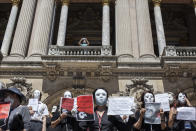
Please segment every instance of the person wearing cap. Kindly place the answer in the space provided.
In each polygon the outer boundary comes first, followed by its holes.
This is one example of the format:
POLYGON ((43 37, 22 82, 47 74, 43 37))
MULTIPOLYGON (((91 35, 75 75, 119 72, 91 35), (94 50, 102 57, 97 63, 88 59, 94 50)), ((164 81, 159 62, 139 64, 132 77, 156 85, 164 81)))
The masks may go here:
POLYGON ((21 130, 26 129, 28 131, 30 127, 30 114, 27 106, 25 106, 21 105, 22 101, 25 100, 25 96, 20 92, 20 90, 14 87, 9 87, 11 88, 1 89, 0 92, 1 93, 3 94, 4 102, 9 102, 11 105, 10 109, 10 113, 6 124, 6 129, 11 130, 21 130), (16 124, 16 122, 19 122, 19 121, 13 121, 18 117, 20 117, 20 122, 21 123, 22 123, 22 125, 20 124, 16 124))
MULTIPOLYGON (((43 121, 45 118, 45 117, 49 116, 49 114, 48 110, 47 105, 41 102, 41 97, 42 95, 40 91, 39 90, 35 90, 33 93, 33 95, 34 99, 38 99, 38 107, 37 111, 30 110, 31 116, 31 127, 29 131, 42 131, 42 127, 44 126, 45 128, 45 125, 43 125, 43 121)), ((31 108, 30 106, 29 109, 31 108)))

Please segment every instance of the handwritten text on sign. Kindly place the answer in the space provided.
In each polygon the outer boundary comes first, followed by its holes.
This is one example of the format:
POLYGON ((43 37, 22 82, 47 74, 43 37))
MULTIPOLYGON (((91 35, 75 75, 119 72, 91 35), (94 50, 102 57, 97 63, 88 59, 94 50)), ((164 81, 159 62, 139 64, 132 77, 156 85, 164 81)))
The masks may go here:
POLYGON ((61 103, 62 105, 61 106, 62 108, 67 110, 70 111, 73 109, 74 101, 74 99, 72 98, 62 98, 62 102, 61 103))
POLYGON ((93 114, 94 112, 93 97, 92 95, 88 95, 84 96, 79 96, 77 97, 77 101, 78 111, 80 112, 84 112, 89 114, 93 114))

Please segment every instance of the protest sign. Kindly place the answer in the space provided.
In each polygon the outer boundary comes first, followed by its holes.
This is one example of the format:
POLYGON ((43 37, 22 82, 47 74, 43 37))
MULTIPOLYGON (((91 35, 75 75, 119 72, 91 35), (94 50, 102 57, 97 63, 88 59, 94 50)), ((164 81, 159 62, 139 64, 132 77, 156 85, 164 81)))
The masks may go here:
POLYGON ((156 94, 155 97, 155 102, 160 103, 161 103, 161 110, 162 108, 164 112, 169 111, 170 111, 169 97, 168 93, 164 93, 162 94, 156 94))
POLYGON ((94 111, 93 96, 91 95, 85 95, 81 96, 78 96, 77 99, 77 112, 78 110, 76 117, 78 122, 79 121, 94 121, 95 117, 94 119, 94 111))
POLYGON ((132 97, 111 97, 109 98, 108 99, 108 111, 107 115, 131 115, 135 113, 131 110, 133 109, 135 104, 134 103, 134 98, 132 97))
POLYGON ((38 111, 38 99, 29 99, 28 106, 31 106, 33 111, 38 111))
POLYGON ((145 103, 145 108, 146 110, 145 115, 144 119, 145 118, 144 122, 150 124, 160 124, 161 123, 160 114, 160 109, 161 103, 145 103))
POLYGON ((177 118, 175 119, 180 120, 191 120, 189 121, 193 120, 191 121, 196 121, 196 108, 194 107, 181 107, 177 108, 177 110, 178 114, 177 112, 177 118))
POLYGON ((61 107, 62 109, 66 109, 67 111, 71 111, 73 109, 74 103, 74 99, 72 98, 61 98, 61 107))
POLYGON ((8 118, 11 104, 9 103, 1 103, 0 106, 0 119, 4 119, 8 118))

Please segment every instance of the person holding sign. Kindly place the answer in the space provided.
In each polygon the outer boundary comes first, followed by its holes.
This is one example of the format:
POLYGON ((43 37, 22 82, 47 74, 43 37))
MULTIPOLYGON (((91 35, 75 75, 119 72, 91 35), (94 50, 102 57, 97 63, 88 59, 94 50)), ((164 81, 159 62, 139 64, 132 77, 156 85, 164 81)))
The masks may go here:
POLYGON ((30 129, 30 114, 27 106, 22 106, 21 104, 24 99, 25 101, 25 97, 20 91, 20 90, 14 87, 11 87, 6 89, 2 89, 1 88, 0 93, 3 94, 4 102, 9 103, 10 103, 10 111, 7 123, 6 122, 6 126, 7 130, 11 130, 12 129, 17 130, 21 130, 26 129, 26 130, 30 129), (16 120, 18 121, 15 121, 16 120))
POLYGON ((154 99, 154 94, 152 92, 148 91, 149 92, 144 92, 141 97, 142 105, 140 110, 136 111, 135 118, 136 116, 136 123, 134 125, 135 130, 150 131, 158 131, 165 130, 166 126, 165 120, 163 120, 164 118, 163 114, 164 114, 163 110, 161 109, 160 108, 160 103, 154 103, 155 97, 154 99), (154 115, 157 114, 157 107, 159 107, 160 112, 160 116, 154 115), (161 117, 161 121, 160 123, 160 119, 157 118, 160 117, 161 117), (149 122, 149 119, 153 119, 151 120, 149 122), (158 123, 160 124, 157 124, 158 123))
POLYGON ((33 107, 30 106, 33 104, 28 105, 29 107, 29 109, 32 109, 32 110, 30 110, 30 111, 31 115, 31 127, 29 131, 41 131, 43 126, 43 121, 44 117, 48 116, 49 114, 48 110, 47 105, 41 102, 41 99, 42 95, 40 91, 39 90, 35 90, 33 93, 33 98, 38 100, 38 105, 34 106, 36 107, 35 109, 37 110, 34 110, 33 111, 33 107))
POLYGON ((94 112, 95 120, 93 121, 83 121, 79 123, 79 125, 83 130, 94 131, 113 131, 115 127, 116 128, 120 131, 126 131, 125 126, 125 125, 120 117, 121 116, 108 116, 107 113, 107 106, 106 106, 108 98, 108 91, 106 89, 102 88, 99 88, 94 90, 93 95, 94 100, 97 106, 95 108, 94 112))
POLYGON ((55 116, 53 117, 52 118, 51 122, 51 126, 54 130, 55 131, 78 131, 78 122, 77 122, 75 117, 71 115, 71 110, 73 109, 74 101, 72 93, 70 91, 66 91, 64 92, 64 96, 61 100, 61 105, 60 103, 61 109, 61 113, 62 111, 61 115, 59 111, 57 111, 55 116))
POLYGON ((176 97, 176 101, 177 100, 175 104, 174 102, 174 106, 171 109, 169 115, 169 120, 168 124, 169 128, 173 131, 195 131, 196 129, 196 123, 194 121, 182 120, 177 120, 177 114, 178 116, 177 108, 182 107, 190 107, 192 106, 188 99, 187 100, 187 95, 185 93, 181 92, 180 91, 176 97))

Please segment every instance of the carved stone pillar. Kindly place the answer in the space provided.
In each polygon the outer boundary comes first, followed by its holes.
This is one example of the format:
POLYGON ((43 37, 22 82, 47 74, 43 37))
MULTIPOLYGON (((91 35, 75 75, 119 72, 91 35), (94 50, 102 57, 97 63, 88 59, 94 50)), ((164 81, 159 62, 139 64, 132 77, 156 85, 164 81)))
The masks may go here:
POLYGON ((54 4, 54 0, 38 0, 38 3, 35 15, 35 17, 32 32, 29 49, 28 56, 37 56, 46 55, 47 53, 49 41, 50 31, 52 21, 52 17, 54 4))
POLYGON ((161 56, 163 51, 166 46, 166 43, 164 29, 163 24, 161 11, 160 6, 160 4, 162 0, 152 0, 154 4, 154 13, 156 25, 157 39, 158 42, 159 56, 161 56))
POLYGON ((131 35, 132 43, 133 55, 135 58, 139 58, 139 46, 138 35, 137 20, 136 5, 136 0, 129 0, 130 11, 131 27, 131 35))
POLYGON ((10 15, 6 29, 2 44, 1 49, 2 54, 5 56, 9 55, 8 54, 8 53, 10 46, 12 38, 12 34, 13 34, 15 24, 18 11, 18 6, 20 2, 20 0, 11 0, 12 2, 12 7, 10 15))
POLYGON ((68 10, 69 0, 61 0, 62 2, 61 15, 59 25, 58 36, 57 41, 57 45, 60 46, 64 46, 65 44, 66 32, 67 22, 68 14, 68 10))
POLYGON ((122 55, 124 54, 129 55, 133 57, 132 39, 131 34, 131 22, 130 11, 130 7, 129 0, 116 0, 115 10, 116 12, 116 30, 116 55, 122 55))
POLYGON ((10 55, 13 56, 18 56, 25 57, 27 51, 28 43, 29 42, 33 20, 35 8, 36 6, 36 1, 38 0, 23 0, 23 1, 19 17, 15 33, 12 46, 10 55))
POLYGON ((109 46, 110 44, 110 12, 109 1, 111 0, 103 0, 103 11, 102 26, 102 46, 109 46))
POLYGON ((142 58, 150 58, 155 57, 154 52, 153 41, 152 37, 152 33, 150 19, 149 8, 148 4, 148 0, 136 0, 136 5, 137 17, 138 33, 139 44, 140 56, 142 58))
POLYGON ((51 28, 49 41, 49 45, 52 45, 53 39, 54 30, 55 24, 54 26, 55 22, 56 12, 57 5, 57 1, 59 0, 55 0, 55 3, 53 9, 52 22, 51 28))

